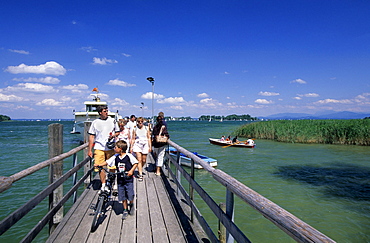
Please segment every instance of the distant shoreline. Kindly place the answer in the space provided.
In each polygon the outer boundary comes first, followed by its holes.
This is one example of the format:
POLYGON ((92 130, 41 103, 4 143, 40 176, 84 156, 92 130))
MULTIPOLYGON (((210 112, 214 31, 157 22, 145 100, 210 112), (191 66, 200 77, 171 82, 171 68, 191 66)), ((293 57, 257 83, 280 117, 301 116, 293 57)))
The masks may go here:
POLYGON ((74 119, 11 119, 13 120, 8 120, 11 121, 74 121, 74 119))

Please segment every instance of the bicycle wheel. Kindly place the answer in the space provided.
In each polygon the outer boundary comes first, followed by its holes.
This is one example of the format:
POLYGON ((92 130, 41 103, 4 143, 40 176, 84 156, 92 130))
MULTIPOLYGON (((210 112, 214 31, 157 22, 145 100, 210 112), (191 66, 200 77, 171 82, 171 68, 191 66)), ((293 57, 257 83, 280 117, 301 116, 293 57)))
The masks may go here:
POLYGON ((99 196, 96 208, 94 217, 92 223, 91 228, 91 232, 94 232, 96 230, 98 221, 100 216, 102 215, 102 210, 104 202, 104 198, 101 196, 99 196))

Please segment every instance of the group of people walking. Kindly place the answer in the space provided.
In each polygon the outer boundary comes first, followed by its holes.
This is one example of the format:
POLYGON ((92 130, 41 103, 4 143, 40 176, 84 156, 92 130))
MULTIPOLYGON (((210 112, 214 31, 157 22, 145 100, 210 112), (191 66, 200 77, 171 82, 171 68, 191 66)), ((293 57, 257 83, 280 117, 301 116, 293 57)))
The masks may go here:
MULTIPOLYGON (((133 180, 136 168, 138 172, 136 177, 139 181, 143 181, 144 177, 143 169, 148 155, 151 152, 156 160, 156 166, 155 175, 161 175, 161 169, 163 162, 166 142, 156 140, 157 136, 160 135, 169 138, 169 136, 163 112, 160 112, 157 117, 155 126, 152 128, 150 123, 146 122, 143 117, 136 118, 133 114, 128 120, 122 119, 117 122, 114 118, 108 116, 108 106, 98 106, 97 111, 99 114, 99 118, 93 121, 89 130, 89 137, 88 156, 95 158, 94 166, 107 166, 111 170, 121 172, 117 177, 118 193, 118 200, 122 202, 124 209, 122 219, 125 219, 133 208, 134 194, 133 180), (107 142, 115 140, 114 148, 110 147, 107 142)), ((106 190, 106 174, 103 169, 99 174, 102 185, 101 190, 106 190)))

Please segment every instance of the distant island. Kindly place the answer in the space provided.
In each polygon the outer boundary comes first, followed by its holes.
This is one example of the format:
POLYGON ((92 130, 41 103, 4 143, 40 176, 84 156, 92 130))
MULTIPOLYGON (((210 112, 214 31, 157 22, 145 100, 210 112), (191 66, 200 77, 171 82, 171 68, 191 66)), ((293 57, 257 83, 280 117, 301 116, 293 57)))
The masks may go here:
POLYGON ((12 119, 8 116, 4 115, 0 115, 0 122, 3 121, 8 121, 12 119))

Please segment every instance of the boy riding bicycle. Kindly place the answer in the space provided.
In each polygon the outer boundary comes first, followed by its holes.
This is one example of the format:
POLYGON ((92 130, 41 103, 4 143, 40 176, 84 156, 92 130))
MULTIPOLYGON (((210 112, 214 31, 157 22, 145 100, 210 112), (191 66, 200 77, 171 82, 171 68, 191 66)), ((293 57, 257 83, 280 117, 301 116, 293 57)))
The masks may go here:
POLYGON ((119 172, 123 172, 117 174, 118 194, 118 200, 122 202, 124 211, 122 217, 123 221, 127 217, 129 213, 131 214, 134 208, 133 203, 134 198, 135 194, 134 192, 133 175, 136 168, 138 164, 137 160, 132 154, 126 153, 127 147, 127 143, 122 140, 116 142, 116 145, 114 149, 116 155, 108 159, 104 164, 115 169, 119 172), (128 206, 130 206, 130 210, 128 210, 128 206))

